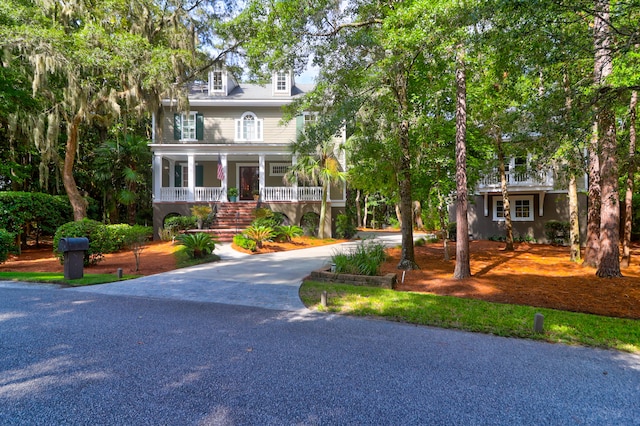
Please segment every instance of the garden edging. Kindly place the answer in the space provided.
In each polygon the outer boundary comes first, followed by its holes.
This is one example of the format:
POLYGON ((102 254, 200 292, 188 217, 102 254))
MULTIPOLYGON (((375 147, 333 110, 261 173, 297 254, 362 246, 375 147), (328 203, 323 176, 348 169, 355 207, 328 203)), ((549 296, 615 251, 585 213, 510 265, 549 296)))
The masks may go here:
POLYGON ((389 273, 382 276, 370 276, 350 274, 344 274, 331 272, 329 266, 318 270, 312 271, 310 277, 313 280, 323 282, 340 283, 361 286, 368 286, 392 289, 395 287, 396 281, 396 274, 392 273, 389 273))

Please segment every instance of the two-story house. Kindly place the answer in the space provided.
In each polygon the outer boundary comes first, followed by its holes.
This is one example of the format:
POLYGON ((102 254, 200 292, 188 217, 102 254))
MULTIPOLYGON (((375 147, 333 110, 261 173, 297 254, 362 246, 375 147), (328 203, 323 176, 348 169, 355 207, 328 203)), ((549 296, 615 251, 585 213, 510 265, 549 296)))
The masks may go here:
MULTIPOLYGON (((256 206, 255 196, 259 195, 260 206, 283 213, 291 224, 299 225, 303 215, 308 212, 319 212, 322 193, 321 187, 305 186, 286 182, 284 176, 296 159, 289 147, 313 115, 303 114, 284 124, 282 108, 313 87, 309 85, 296 85, 291 72, 275 72, 270 85, 238 84, 225 69, 210 71, 208 82, 195 83, 190 88, 188 112, 178 110, 175 101, 167 99, 162 102, 163 112, 161 117, 153 116, 153 139, 150 145, 153 156, 153 200, 154 228, 156 237, 166 218, 172 215, 190 215, 191 206, 199 204, 225 208, 226 211, 256 206), (238 199, 234 202, 230 201, 229 188, 238 188, 238 199)), ((330 189, 328 211, 329 217, 325 229, 329 236, 332 219, 345 206, 345 188, 341 186, 330 189)), ((344 168, 344 155, 339 155, 344 168)))
MULTIPOLYGON (((530 163, 532 158, 522 157, 510 158, 505 165, 505 169, 514 237, 532 238, 539 242, 547 242, 545 231, 545 223, 552 220, 569 222, 569 205, 567 184, 561 182, 554 168, 542 169, 530 163)), ((474 193, 470 196, 468 208, 469 232, 474 239, 486 239, 505 236, 505 223, 500 176, 497 170, 492 170, 481 178, 474 193)), ((578 181, 579 219, 581 231, 581 241, 585 242, 587 202, 586 190, 588 182, 586 175, 578 181)), ((450 211, 450 220, 455 222, 455 205, 450 211)))

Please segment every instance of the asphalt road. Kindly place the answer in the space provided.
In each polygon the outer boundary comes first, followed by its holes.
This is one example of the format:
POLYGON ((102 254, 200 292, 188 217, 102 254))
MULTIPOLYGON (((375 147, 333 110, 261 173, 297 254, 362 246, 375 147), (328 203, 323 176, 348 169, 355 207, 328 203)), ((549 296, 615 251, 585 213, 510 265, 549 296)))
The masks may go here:
POLYGON ((69 291, 45 286, 0 284, 0 425, 270 425, 308 424, 389 425, 439 424, 456 425, 497 424, 513 425, 576 424, 640 424, 640 357, 618 352, 565 346, 378 321, 311 313, 307 310, 286 311, 190 301, 69 291))

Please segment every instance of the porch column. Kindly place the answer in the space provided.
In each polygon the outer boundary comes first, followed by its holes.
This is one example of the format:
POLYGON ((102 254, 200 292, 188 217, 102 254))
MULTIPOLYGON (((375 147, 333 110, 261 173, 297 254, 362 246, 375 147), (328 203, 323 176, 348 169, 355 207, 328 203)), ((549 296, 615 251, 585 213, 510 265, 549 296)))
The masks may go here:
POLYGON ((266 169, 265 166, 265 155, 260 153, 259 158, 259 180, 260 196, 262 196, 264 192, 265 182, 266 169))
POLYGON ((220 160, 222 167, 224 177, 221 183, 221 199, 225 201, 229 198, 227 198, 228 180, 228 167, 227 154, 221 154, 220 156, 220 160))
POLYGON ((171 188, 175 188, 175 160, 169 160, 169 187, 171 188))
POLYGON ((153 200, 156 202, 162 201, 161 198, 162 176, 162 156, 154 153, 153 162, 153 168, 152 172, 153 178, 153 200))
POLYGON ((188 183, 189 201, 195 201, 195 159, 194 155, 190 154, 188 156, 188 183))
MULTIPOLYGON (((298 192, 298 184, 297 179, 294 179, 292 184, 293 192, 293 197, 292 201, 294 202, 298 202, 299 201, 298 192)), ((292 166, 295 166, 297 163, 297 156, 293 154, 292 158, 291 163, 292 161, 292 166)))

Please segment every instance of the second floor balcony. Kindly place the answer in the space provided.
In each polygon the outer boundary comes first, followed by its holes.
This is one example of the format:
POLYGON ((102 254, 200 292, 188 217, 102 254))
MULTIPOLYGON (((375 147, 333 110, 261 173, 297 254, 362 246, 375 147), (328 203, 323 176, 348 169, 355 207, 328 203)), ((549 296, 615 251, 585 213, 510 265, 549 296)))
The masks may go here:
MULTIPOLYGON (((554 187, 554 173, 550 170, 520 170, 516 169, 504 172, 509 191, 539 191, 552 190, 554 187)), ((496 191, 501 191, 501 181, 499 172, 496 170, 483 175, 478 184, 478 188, 479 192, 496 191)))

